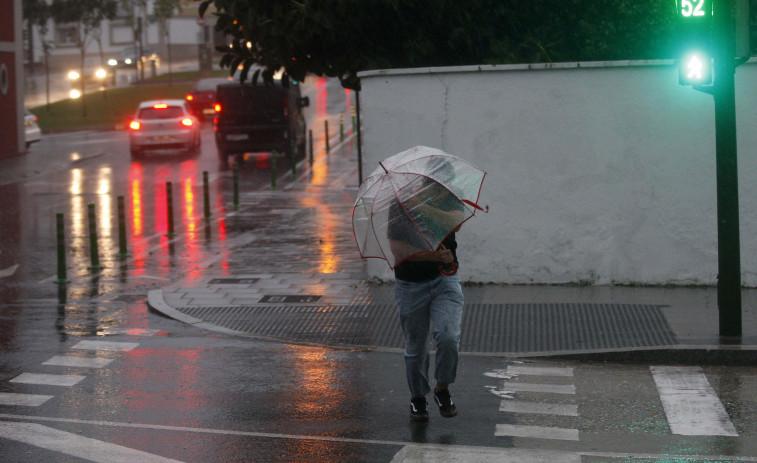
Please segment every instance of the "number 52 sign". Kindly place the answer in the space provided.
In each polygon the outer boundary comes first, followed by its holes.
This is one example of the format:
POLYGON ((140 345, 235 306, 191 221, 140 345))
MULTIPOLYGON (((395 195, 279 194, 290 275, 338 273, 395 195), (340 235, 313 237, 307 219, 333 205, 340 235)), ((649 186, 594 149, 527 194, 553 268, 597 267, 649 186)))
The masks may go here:
POLYGON ((712 16, 712 0, 676 0, 678 14, 685 19, 693 18, 708 19, 712 16))

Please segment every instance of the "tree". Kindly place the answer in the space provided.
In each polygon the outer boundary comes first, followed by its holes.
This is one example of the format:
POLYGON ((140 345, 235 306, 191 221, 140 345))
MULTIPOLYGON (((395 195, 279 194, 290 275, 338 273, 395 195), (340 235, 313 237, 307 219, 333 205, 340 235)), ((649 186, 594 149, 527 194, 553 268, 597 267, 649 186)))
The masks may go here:
POLYGON ((80 27, 79 38, 79 46, 81 59, 80 64, 80 79, 82 106, 82 115, 86 117, 85 90, 85 71, 84 67, 86 54, 86 47, 89 40, 99 30, 101 23, 104 19, 112 19, 116 16, 117 5, 116 0, 53 0, 50 7, 51 15, 57 23, 78 23, 80 27))
POLYGON ((181 0, 156 0, 153 6, 153 14, 158 25, 159 29, 160 35, 166 38, 167 47, 169 78, 169 84, 172 84, 171 75, 171 61, 170 30, 169 32, 168 21, 180 7, 181 0))
MULTIPOLYGON (((22 5, 22 10, 23 18, 26 23, 27 31, 29 39, 28 48, 28 60, 32 68, 35 62, 34 52, 33 33, 34 27, 38 28, 40 37, 44 40, 47 30, 47 23, 50 17, 50 10, 46 1, 42 0, 23 0, 22 5)), ((47 46, 43 41, 43 48, 47 46)))
POLYGON ((567 61, 667 58, 673 57, 670 40, 675 12, 673 1, 647 0, 475 0, 415 0, 411 2, 403 0, 204 0, 199 8, 201 17, 212 3, 218 16, 217 27, 231 38, 231 46, 219 48, 224 54, 221 65, 233 69, 242 64, 244 78, 254 64, 263 67, 252 76, 270 80, 275 72, 281 69, 291 78, 301 80, 307 73, 338 77, 345 87, 359 89, 358 72, 369 69, 477 64, 500 64, 567 61))

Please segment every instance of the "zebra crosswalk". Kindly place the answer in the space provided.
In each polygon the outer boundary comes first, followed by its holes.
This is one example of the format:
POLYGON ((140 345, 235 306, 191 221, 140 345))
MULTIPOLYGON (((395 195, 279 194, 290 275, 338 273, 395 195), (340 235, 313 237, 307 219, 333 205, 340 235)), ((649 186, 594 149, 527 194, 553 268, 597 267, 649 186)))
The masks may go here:
MULTIPOLYGON (((494 429, 495 437, 523 438, 556 441, 580 441, 583 433, 610 433, 615 431, 612 427, 602 428, 595 425, 599 421, 611 422, 610 418, 597 421, 598 407, 591 398, 601 395, 605 403, 613 404, 613 400, 629 402, 627 378, 617 380, 617 390, 613 386, 613 379, 605 375, 603 383, 599 380, 603 374, 600 368, 575 369, 571 367, 543 366, 510 361, 505 369, 486 372, 485 376, 502 380, 496 387, 490 387, 490 391, 501 398, 499 409, 501 419, 494 429), (582 410, 592 407, 593 422, 591 430, 588 424, 582 427, 582 410), (576 381, 576 374, 590 376, 582 381, 576 381), (586 390, 581 391, 577 384, 585 384, 586 390), (597 390, 599 384, 606 385, 604 390, 597 390)), ((694 366, 651 366, 635 368, 631 382, 646 383, 646 390, 656 392, 657 401, 650 401, 649 392, 637 399, 649 407, 661 409, 670 436, 718 436, 739 437, 738 432, 716 392, 710 384, 702 368, 694 366)), ((605 410, 606 416, 633 421, 633 416, 611 407, 605 410)), ((657 417, 657 412, 650 414, 657 417)))
MULTIPOLYGON (((24 372, 9 380, 9 383, 31 385, 38 385, 64 387, 72 387, 86 379, 86 375, 80 374, 24 372)), ((47 367, 58 367, 84 369, 97 369, 106 367, 112 362, 112 358, 71 355, 56 355, 40 364, 47 367)), ((88 340, 83 340, 69 348, 76 351, 107 352, 126 352, 134 349, 140 344, 132 342, 123 342, 88 340)), ((2 392, 0 396, 0 405, 7 405, 37 407, 42 405, 55 396, 44 394, 31 394, 18 392, 2 392)))
MULTIPOLYGON (((519 400, 510 395, 502 399, 500 406, 500 411, 515 415, 535 414, 542 415, 555 415, 573 417, 578 417, 578 407, 574 402, 555 401, 553 396, 569 396, 571 401, 577 392, 574 384, 556 384, 540 381, 539 378, 548 377, 572 380, 574 372, 572 367, 531 367, 523 365, 509 365, 502 376, 505 380, 502 385, 502 390, 511 394, 515 394, 527 392, 540 394, 539 400, 519 400), (515 381, 522 377, 528 378, 521 381, 515 381)), ((495 436, 500 436, 575 441, 579 441, 579 431, 575 428, 567 428, 552 426, 542 426, 519 424, 496 424, 495 436)))

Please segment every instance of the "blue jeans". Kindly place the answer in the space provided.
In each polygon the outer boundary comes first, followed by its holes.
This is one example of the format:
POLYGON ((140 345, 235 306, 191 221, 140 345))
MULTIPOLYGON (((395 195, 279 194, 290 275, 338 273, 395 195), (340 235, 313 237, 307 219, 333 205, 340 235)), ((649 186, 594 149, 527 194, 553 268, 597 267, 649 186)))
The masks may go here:
POLYGON ((410 282, 397 279, 395 283, 395 299, 398 306, 401 323, 405 339, 405 360, 407 381, 413 398, 427 395, 431 389, 428 377, 428 372, 430 359, 429 344, 430 325, 433 325, 433 332, 436 348, 436 359, 435 378, 437 383, 450 384, 455 381, 457 368, 464 298, 458 276, 441 276, 433 280, 421 282, 410 282))

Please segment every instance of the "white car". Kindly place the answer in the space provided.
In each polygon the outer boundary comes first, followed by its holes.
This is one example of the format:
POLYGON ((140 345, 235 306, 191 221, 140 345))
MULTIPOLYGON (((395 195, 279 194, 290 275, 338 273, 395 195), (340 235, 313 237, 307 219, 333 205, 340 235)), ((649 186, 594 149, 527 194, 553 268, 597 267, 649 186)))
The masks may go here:
POLYGON ((26 149, 28 150, 32 143, 37 142, 41 140, 41 130, 37 123, 38 118, 33 114, 27 110, 25 110, 24 122, 25 130, 25 137, 26 149))
POLYGON ((182 149, 194 153, 199 152, 201 140, 200 121, 192 114, 186 101, 178 99, 169 100, 153 100, 140 103, 136 113, 129 124, 130 151, 133 158, 139 158, 146 150, 167 149, 182 149))

